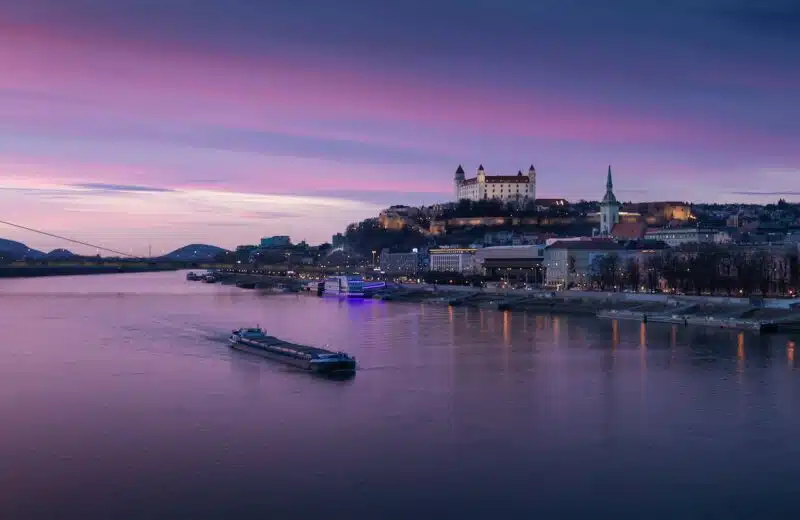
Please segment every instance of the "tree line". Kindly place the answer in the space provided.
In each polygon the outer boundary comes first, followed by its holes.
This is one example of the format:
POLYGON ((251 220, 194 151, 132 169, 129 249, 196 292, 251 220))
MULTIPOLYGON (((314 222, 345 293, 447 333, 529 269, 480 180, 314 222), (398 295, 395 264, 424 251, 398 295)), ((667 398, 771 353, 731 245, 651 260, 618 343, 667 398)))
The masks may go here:
POLYGON ((772 295, 784 296, 797 293, 800 289, 800 260, 797 251, 738 250, 712 245, 703 246, 625 258, 613 254, 596 257, 590 266, 589 281, 596 288, 603 290, 617 290, 650 291, 669 290, 685 294, 743 296, 759 295, 763 296, 772 295))

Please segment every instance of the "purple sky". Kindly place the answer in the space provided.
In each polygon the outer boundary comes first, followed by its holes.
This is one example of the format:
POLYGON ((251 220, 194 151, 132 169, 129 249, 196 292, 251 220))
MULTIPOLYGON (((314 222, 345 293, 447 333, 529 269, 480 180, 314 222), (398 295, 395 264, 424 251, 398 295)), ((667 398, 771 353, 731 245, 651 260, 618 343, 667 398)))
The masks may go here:
MULTIPOLYGON (((596 199, 603 195, 607 164, 613 164, 618 197, 625 200, 764 201, 800 199, 800 5, 794 0, 677 0, 673 1, 517 0, 296 0, 292 2, 256 2, 241 0, 25 0, 0 0, 0 218, 136 253, 157 252, 197 241, 230 247, 276 233, 317 242, 392 203, 419 204, 450 200, 453 172, 460 162, 471 176, 480 162, 492 173, 512 173, 536 164, 539 196, 596 199)), ((46 250, 70 245, 5 228, 0 234, 46 250)))

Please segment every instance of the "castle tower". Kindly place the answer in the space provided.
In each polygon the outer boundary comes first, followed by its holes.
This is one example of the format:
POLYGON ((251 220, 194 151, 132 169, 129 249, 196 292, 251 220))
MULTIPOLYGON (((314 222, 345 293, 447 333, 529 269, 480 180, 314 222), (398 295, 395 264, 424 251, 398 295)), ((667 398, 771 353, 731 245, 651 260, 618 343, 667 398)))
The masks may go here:
POLYGON ((458 201, 462 198, 465 198, 461 192, 461 187, 465 180, 465 172, 462 166, 463 165, 459 165, 455 173, 454 180, 455 200, 458 201))
POLYGON ((478 201, 486 198, 487 189, 486 180, 486 176, 484 168, 482 164, 477 168, 477 179, 478 201))
POLYGON ((528 176, 529 180, 528 191, 527 196, 530 201, 536 201, 536 172, 535 168, 532 164, 528 171, 528 176))
POLYGON ((613 183, 612 179, 611 166, 609 165, 608 170, 606 188, 606 192, 604 197, 600 204, 600 213, 601 219, 600 230, 600 234, 606 236, 610 235, 614 227, 619 221, 619 213, 621 205, 617 200, 613 192, 613 183))

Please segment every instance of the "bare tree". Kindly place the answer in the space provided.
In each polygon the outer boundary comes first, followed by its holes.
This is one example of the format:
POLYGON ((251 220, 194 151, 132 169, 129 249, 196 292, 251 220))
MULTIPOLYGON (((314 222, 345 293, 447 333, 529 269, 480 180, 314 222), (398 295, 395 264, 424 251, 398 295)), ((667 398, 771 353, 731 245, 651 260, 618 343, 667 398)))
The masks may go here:
POLYGON ((645 261, 644 273, 647 287, 649 291, 654 292, 659 288, 659 283, 661 279, 663 271, 663 256, 661 255, 649 256, 645 261))
POLYGON ((787 255, 787 273, 789 289, 797 293, 800 283, 800 260, 796 251, 787 255))
POLYGON ((623 280, 625 285, 629 285, 634 292, 638 292, 641 281, 641 267, 638 258, 629 258, 625 264, 623 280))

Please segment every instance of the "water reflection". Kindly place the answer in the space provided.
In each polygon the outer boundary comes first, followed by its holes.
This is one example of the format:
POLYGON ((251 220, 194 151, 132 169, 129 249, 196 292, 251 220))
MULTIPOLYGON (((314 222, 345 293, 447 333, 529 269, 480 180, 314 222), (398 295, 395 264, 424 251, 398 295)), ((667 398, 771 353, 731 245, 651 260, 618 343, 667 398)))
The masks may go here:
POLYGON ((264 363, 259 359, 254 359, 252 354, 236 351, 232 351, 229 361, 231 373, 235 375, 237 380, 241 382, 244 386, 253 389, 257 388, 261 379, 262 371, 264 368, 264 363))
POLYGON ((561 316, 551 316, 551 322, 555 343, 560 346, 561 342, 561 316))
POLYGON ((736 354, 737 364, 737 372, 741 373, 744 369, 745 355, 745 337, 744 332, 740 332, 737 336, 737 350, 736 354))
POLYGON ((512 314, 511 311, 507 310, 503 312, 503 336, 504 344, 507 346, 511 344, 511 318, 512 314))
POLYGON ((639 342, 639 344, 642 349, 646 349, 647 345, 647 326, 643 321, 640 325, 639 342))
MULTIPOLYGON (((498 517, 497 503, 508 518, 641 518, 640 510, 657 519, 719 516, 718 504, 727 504, 727 520, 799 517, 793 484, 800 476, 796 461, 800 416, 795 410, 800 381, 795 370, 796 338, 667 325, 403 304, 349 304, 311 297, 230 293, 209 284, 183 287, 161 297, 133 295, 120 277, 107 296, 81 294, 81 281, 48 280, 59 297, 4 293, 0 301, 1 363, 0 456, 7 471, 0 517, 18 520, 60 518, 141 518, 140 509, 155 518, 173 518, 179 509, 186 518, 323 518, 346 496, 349 519, 457 518, 467 520, 498 517), (323 380, 233 351, 223 342, 226 330, 256 322, 278 335, 303 343, 339 345, 359 359, 359 375, 346 382, 323 380), (29 335, 31 324, 45 323, 40 334, 29 335), (674 491, 666 502, 663 489, 674 491)), ((171 279, 144 277, 150 287, 171 279)))
POLYGON ((674 350, 677 344, 677 326, 672 324, 671 328, 670 341, 670 348, 674 350))

